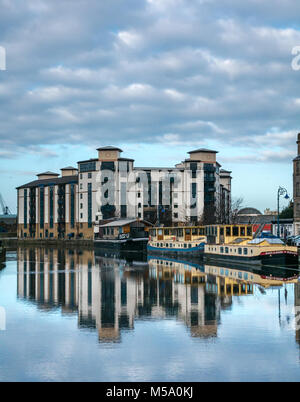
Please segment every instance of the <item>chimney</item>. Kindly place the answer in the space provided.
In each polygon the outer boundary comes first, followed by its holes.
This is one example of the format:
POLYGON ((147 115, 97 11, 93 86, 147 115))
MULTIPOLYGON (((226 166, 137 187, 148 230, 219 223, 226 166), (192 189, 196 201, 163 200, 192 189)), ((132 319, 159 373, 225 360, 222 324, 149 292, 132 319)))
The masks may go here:
POLYGON ((296 155, 300 156, 300 133, 298 133, 298 138, 297 142, 298 146, 298 154, 296 155))

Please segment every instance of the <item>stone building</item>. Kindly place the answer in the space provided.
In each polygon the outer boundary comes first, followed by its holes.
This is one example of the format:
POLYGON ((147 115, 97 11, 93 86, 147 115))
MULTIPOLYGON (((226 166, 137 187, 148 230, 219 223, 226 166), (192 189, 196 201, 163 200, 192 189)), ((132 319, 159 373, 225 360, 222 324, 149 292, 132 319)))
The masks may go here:
POLYGON ((218 222, 228 223, 231 200, 231 172, 223 169, 216 159, 217 150, 199 149, 189 152, 189 157, 172 168, 150 167, 135 167, 133 159, 121 157, 122 149, 110 146, 97 149, 98 157, 78 162, 78 169, 70 166, 61 170, 61 175, 51 172, 38 173, 38 179, 17 188, 18 192, 18 237, 23 238, 65 238, 69 237, 90 239, 94 237, 95 227, 105 220, 115 218, 139 218, 157 224, 169 224, 196 223, 204 219, 206 223, 218 222))

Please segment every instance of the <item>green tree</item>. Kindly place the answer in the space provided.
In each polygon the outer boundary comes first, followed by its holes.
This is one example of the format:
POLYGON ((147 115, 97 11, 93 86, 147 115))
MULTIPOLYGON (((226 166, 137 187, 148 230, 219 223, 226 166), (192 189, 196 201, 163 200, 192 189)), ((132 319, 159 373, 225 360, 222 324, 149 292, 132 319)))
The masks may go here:
POLYGON ((285 208, 281 211, 280 216, 279 214, 280 219, 286 219, 293 218, 293 204, 291 201, 290 204, 285 208))

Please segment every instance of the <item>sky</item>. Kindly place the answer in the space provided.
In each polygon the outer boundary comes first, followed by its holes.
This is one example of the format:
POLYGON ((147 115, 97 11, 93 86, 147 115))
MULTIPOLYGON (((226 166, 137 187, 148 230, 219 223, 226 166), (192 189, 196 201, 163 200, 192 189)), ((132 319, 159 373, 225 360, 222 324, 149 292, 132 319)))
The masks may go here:
MULTIPOLYGON (((232 171, 232 197, 243 197, 243 206, 277 209, 277 187, 284 186, 292 198, 292 160, 297 154, 296 138, 300 128, 299 120, 300 104, 300 70, 292 69, 293 49, 300 44, 300 2, 296 0, 108 0, 0 0, 0 44, 6 55, 5 70, 0 68, 0 192, 12 211, 16 212, 16 186, 34 180, 36 174, 46 170, 56 171, 68 165, 77 166, 77 161, 97 157, 96 148, 107 145, 119 146, 124 151, 122 156, 135 159, 135 166, 172 166, 188 157, 188 151, 202 147, 218 150, 217 157, 223 168, 232 171)), ((288 204, 282 197, 281 208, 288 204)))

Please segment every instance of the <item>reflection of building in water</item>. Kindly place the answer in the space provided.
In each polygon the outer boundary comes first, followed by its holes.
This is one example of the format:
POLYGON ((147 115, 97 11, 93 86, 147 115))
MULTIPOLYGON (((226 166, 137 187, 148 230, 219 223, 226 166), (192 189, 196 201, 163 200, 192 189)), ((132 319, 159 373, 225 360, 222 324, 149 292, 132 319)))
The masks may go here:
POLYGON ((38 302, 39 308, 49 308, 57 306, 61 306, 63 313, 69 313, 77 310, 78 300, 78 272, 75 271, 78 256, 72 250, 45 248, 18 248, 18 297, 23 298, 38 302))
POLYGON ((295 283, 294 288, 294 297, 295 315, 295 334, 296 340, 300 345, 300 314, 297 314, 297 308, 298 308, 300 312, 300 283, 295 283))
POLYGON ((231 307, 233 295, 247 295, 253 293, 253 283, 263 284, 264 279, 255 273, 206 265, 202 266, 157 258, 149 259, 148 263, 134 262, 112 258, 95 256, 94 251, 86 250, 81 252, 60 248, 18 248, 18 297, 34 302, 42 309, 60 309, 63 314, 78 314, 78 324, 80 328, 97 329, 100 341, 119 341, 121 332, 133 329, 135 319, 163 319, 169 317, 175 317, 184 322, 190 330, 191 335, 201 337, 216 336, 221 310, 231 307))

